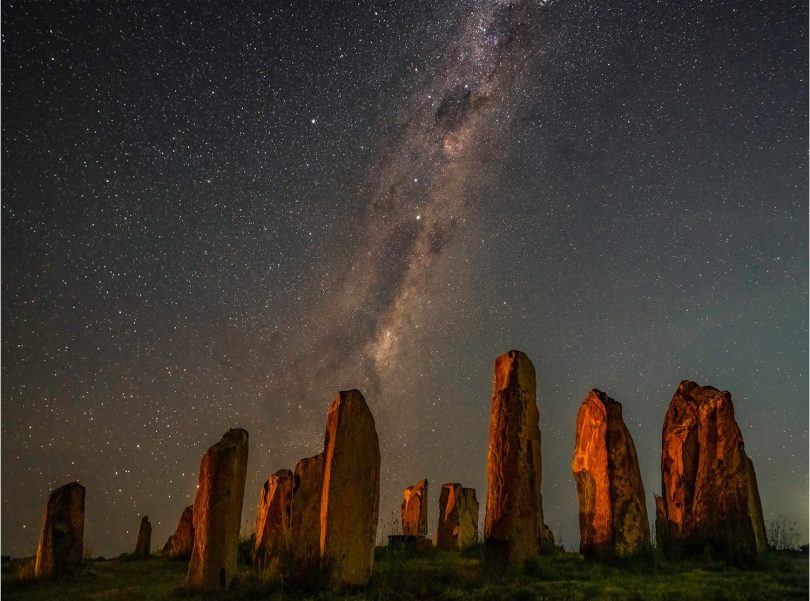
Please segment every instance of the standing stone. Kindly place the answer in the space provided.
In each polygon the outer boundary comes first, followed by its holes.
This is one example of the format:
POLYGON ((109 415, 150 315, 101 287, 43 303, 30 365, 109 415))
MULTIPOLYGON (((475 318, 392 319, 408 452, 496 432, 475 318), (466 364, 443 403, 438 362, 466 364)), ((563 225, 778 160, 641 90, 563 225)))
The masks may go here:
POLYGON ((427 520, 428 482, 426 478, 413 485, 403 490, 403 500, 401 508, 401 522, 403 535, 410 536, 424 537, 427 533, 427 520))
POLYGON ((296 566, 296 571, 303 575, 313 572, 320 562, 321 513, 321 493, 324 469, 324 453, 299 460, 294 469, 290 524, 291 547, 296 566))
POLYGON ((753 464, 750 458, 746 457, 746 463, 748 487, 748 513, 751 519, 755 537, 756 548, 758 553, 762 553, 767 550, 768 544, 766 530, 760 496, 758 490, 758 486, 753 464))
POLYGON ((147 516, 143 516, 140 526, 134 553, 135 556, 148 557, 151 552, 151 536, 152 528, 147 516))
POLYGON ((193 506, 189 506, 184 509, 174 534, 170 536, 166 544, 163 548, 163 554, 170 558, 183 557, 190 557, 193 549, 194 537, 193 514, 193 506))
POLYGON ((745 453, 741 432, 736 422, 730 393, 708 386, 702 387, 693 382, 683 381, 674 395, 665 419, 662 437, 662 497, 657 512, 656 523, 660 530, 656 533, 664 548, 670 552, 705 553, 737 563, 750 561, 767 545, 761 506, 752 464, 745 453))
POLYGON ((542 499, 540 492, 541 476, 541 458, 539 414, 536 402, 536 379, 534 365, 524 353, 514 350, 496 358, 493 385, 487 472, 488 482, 485 527, 485 552, 488 562, 521 564, 527 559, 538 556, 543 524, 542 499))
POLYGON ((237 552, 248 455, 248 432, 242 429, 230 429, 220 441, 208 449, 202 459, 197 493, 193 508, 194 543, 186 581, 188 588, 205 591, 229 588, 237 574, 237 552))
POLYGON ((54 490, 51 494, 43 514, 41 533, 36 554, 34 571, 36 576, 60 576, 72 573, 81 563, 83 552, 84 509, 85 501, 85 488, 77 482, 72 482, 54 490))
POLYGON ((439 516, 437 529, 436 542, 437 547, 443 550, 457 551, 476 543, 478 538, 478 521, 479 505, 474 488, 464 488, 460 483, 447 483, 442 486, 439 502, 439 516))
POLYGON ((634 443, 622 417, 622 405, 595 388, 589 392, 582 404, 577 417, 575 446, 572 467, 579 497, 580 552, 587 556, 616 555, 628 555, 648 547, 651 541, 643 486, 634 443))
POLYGON ((283 469, 274 474, 264 483, 259 503, 256 528, 256 540, 254 554, 254 562, 257 568, 263 571, 267 576, 274 577, 280 575, 283 565, 283 554, 289 549, 290 525, 290 511, 293 488, 293 475, 291 471, 283 469))
POLYGON ((333 588, 366 586, 372 574, 379 505, 380 471, 380 455, 378 438, 373 417, 361 393, 356 390, 340 392, 330 408, 325 435, 324 454, 324 469, 320 519, 320 548, 324 564, 329 569, 333 588))

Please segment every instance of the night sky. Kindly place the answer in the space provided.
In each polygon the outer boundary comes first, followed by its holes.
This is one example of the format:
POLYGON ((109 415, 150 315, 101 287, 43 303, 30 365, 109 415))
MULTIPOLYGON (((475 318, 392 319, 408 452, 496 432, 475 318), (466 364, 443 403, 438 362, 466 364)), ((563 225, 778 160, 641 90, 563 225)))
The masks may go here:
POLYGON ((109 556, 133 549, 141 514, 151 516, 154 548, 161 547, 194 497, 201 454, 232 426, 251 433, 243 531, 253 528, 261 484, 271 474, 321 450, 328 406, 339 389, 361 388, 376 419, 382 451, 380 534, 393 532, 403 488, 426 476, 430 482, 430 531, 435 530, 440 483, 457 481, 477 489, 483 512, 492 370, 495 356, 514 348, 526 351, 537 367, 546 522, 570 549, 578 544, 577 500, 571 465, 577 409, 590 388, 601 388, 621 403, 637 448, 651 517, 653 493, 660 492, 661 427, 671 397, 683 378, 731 391, 748 454, 756 467, 766 522, 784 515, 808 541, 808 189, 807 2, 514 1, 394 2, 2 2, 2 553, 33 555, 49 490, 74 479, 87 486, 85 544, 92 554, 109 556))

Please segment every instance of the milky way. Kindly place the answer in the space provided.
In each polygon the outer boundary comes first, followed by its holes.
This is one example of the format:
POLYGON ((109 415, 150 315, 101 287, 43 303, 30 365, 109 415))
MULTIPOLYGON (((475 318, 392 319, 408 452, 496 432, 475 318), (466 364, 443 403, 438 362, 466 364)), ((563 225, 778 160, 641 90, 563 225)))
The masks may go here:
POLYGON ((748 6, 718 0, 700 3, 463 1, 442 3, 368 2, 117 5, 66 0, 57 4, 3 3, 2 114, 2 553, 21 556, 33 553, 43 504, 51 488, 78 478, 87 488, 86 542, 92 553, 110 556, 132 549, 141 514, 149 514, 156 544, 164 542, 194 495, 201 454, 231 426, 251 432, 243 532, 251 532, 261 483, 271 474, 321 450, 327 408, 339 389, 360 388, 375 416, 382 449, 381 536, 395 529, 402 489, 425 477, 430 481, 429 530, 435 528, 440 483, 461 482, 485 498, 489 401, 494 357, 514 347, 526 352, 536 365, 543 448, 543 496, 546 521, 570 549, 578 543, 576 492, 570 469, 576 412, 587 390, 598 387, 620 402, 637 449, 648 502, 660 488, 660 434, 667 405, 682 378, 729 390, 759 482, 766 522, 785 515, 807 541, 807 6, 781 1, 748 6))
POLYGON ((362 199, 368 206, 356 232, 357 248, 338 277, 341 285, 336 291, 337 310, 327 338, 344 341, 345 346, 317 343, 318 352, 337 350, 344 371, 353 379, 366 373, 363 383, 372 395, 383 394, 386 380, 396 378, 402 348, 409 343, 409 332, 420 326, 422 314, 439 310, 448 300, 434 274, 449 246, 461 245, 467 229, 483 152, 488 144, 499 144, 508 129, 509 109, 513 87, 524 63, 536 56, 541 34, 535 24, 535 11, 531 6, 480 2, 449 31, 452 37, 436 49, 444 60, 408 100, 398 117, 398 130, 382 151, 370 176, 362 199))

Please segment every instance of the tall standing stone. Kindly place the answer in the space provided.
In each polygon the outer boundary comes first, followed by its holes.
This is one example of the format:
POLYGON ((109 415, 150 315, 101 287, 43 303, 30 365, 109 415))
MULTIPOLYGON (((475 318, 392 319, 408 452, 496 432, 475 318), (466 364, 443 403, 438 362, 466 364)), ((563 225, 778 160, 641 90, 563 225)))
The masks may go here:
POLYGON ((745 452, 741 432, 736 422, 730 393, 708 386, 702 387, 693 382, 683 380, 674 395, 665 419, 662 436, 662 498, 657 504, 657 537, 666 550, 700 554, 708 552, 714 557, 736 562, 748 562, 766 546, 763 517, 753 467, 745 452))
POLYGON ((426 478, 413 485, 403 490, 403 500, 401 508, 401 517, 402 533, 407 536, 425 537, 427 533, 427 514, 428 492, 428 482, 426 478))
POLYGON ((540 491, 541 479, 541 458, 539 414, 536 402, 536 379, 534 365, 524 353, 514 350, 496 358, 493 385, 487 471, 488 483, 485 526, 485 553, 488 561, 520 564, 539 554, 543 525, 542 499, 540 491))
POLYGON ((147 516, 143 516, 139 529, 134 555, 144 557, 148 557, 151 552, 151 538, 152 528, 147 516))
POLYGON ((464 488, 460 483, 447 483, 442 486, 439 502, 439 514, 436 538, 436 544, 438 548, 450 551, 457 551, 476 543, 478 539, 478 521, 479 505, 474 488, 464 488))
POLYGON ((635 446, 622 417, 622 405, 596 389, 590 391, 581 405, 576 421, 576 438, 572 467, 579 497, 580 551, 585 555, 628 555, 648 547, 650 543, 650 533, 643 486, 635 446))
POLYGON ((256 528, 256 540, 254 554, 254 564, 268 576, 273 577, 279 574, 282 568, 283 554, 289 549, 290 531, 290 512, 293 488, 293 473, 289 470, 283 469, 275 473, 264 483, 259 503, 256 528))
POLYGON ((320 563, 321 514, 321 496, 324 468, 324 454, 320 453, 316 456, 299 460, 294 468, 292 501, 291 505, 290 528, 291 549, 295 560, 297 571, 302 574, 311 573, 320 563))
POLYGON ((330 408, 325 435, 323 483, 320 518, 320 546, 323 562, 330 572, 333 588, 366 586, 372 573, 379 507, 380 463, 379 443, 373 417, 362 394, 356 390, 340 392, 330 408))
POLYGON ((77 482, 72 482, 55 489, 50 495, 43 514, 42 525, 35 561, 35 576, 60 576, 72 573, 81 563, 83 552, 83 543, 85 488, 77 482))
POLYGON ((163 554, 170 558, 183 557, 190 557, 193 549, 194 539, 193 512, 193 506, 189 506, 184 509, 174 534, 170 536, 166 544, 163 548, 163 554))
POLYGON ((237 574, 237 552, 248 455, 248 432, 242 429, 230 429, 220 441, 208 449, 201 462, 198 488, 193 510, 194 542, 186 583, 189 588, 205 591, 210 591, 229 588, 237 574))

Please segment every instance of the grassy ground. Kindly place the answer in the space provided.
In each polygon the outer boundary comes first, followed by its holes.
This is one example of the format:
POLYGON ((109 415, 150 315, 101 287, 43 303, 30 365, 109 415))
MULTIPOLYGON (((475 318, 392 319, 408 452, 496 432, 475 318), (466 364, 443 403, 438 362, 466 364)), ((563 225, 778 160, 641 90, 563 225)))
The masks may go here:
POLYGON ((655 556, 603 563, 586 562, 579 555, 564 553, 539 559, 518 572, 492 573, 483 568, 475 550, 464 555, 436 552, 429 556, 416 558, 380 549, 373 579, 367 590, 341 595, 318 591, 317 583, 310 583, 307 588, 273 585, 261 582, 249 568, 244 568, 238 589, 223 594, 203 597, 188 593, 181 588, 186 570, 186 563, 156 558, 138 561, 121 559, 86 563, 80 573, 67 579, 34 581, 14 576, 3 576, 2 597, 9 600, 59 601, 155 600, 194 601, 198 599, 240 601, 251 599, 345 601, 427 599, 488 601, 571 600, 669 600, 692 599, 728 600, 808 599, 808 557, 792 553, 770 555, 755 570, 708 568, 691 565, 666 563, 655 556))

